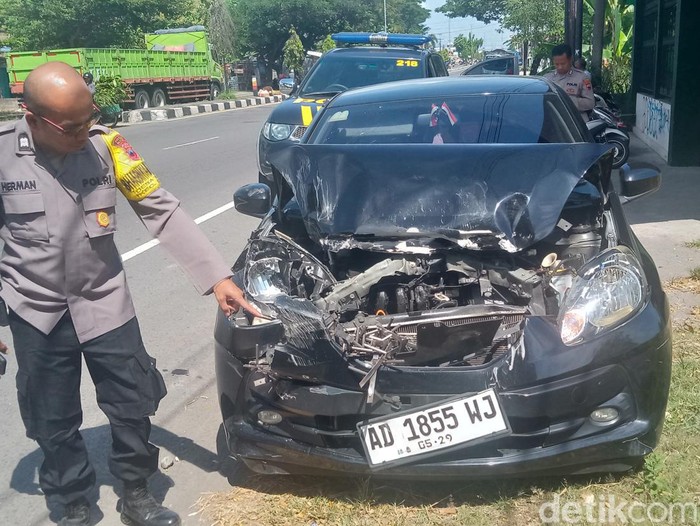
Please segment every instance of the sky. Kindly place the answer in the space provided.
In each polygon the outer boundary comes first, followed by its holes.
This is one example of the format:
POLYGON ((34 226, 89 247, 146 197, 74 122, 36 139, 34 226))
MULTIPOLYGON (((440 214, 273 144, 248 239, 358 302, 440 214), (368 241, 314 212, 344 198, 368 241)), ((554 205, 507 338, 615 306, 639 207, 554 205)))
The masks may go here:
POLYGON ((426 23, 430 33, 434 34, 441 40, 443 45, 452 40, 460 34, 467 36, 470 31, 478 38, 483 38, 484 42, 484 48, 488 50, 504 47, 504 43, 512 34, 505 29, 503 33, 499 33, 500 26, 496 23, 486 24, 470 17, 466 18, 449 18, 441 13, 436 13, 435 9, 445 4, 445 0, 425 0, 424 7, 430 10, 431 14, 426 23))

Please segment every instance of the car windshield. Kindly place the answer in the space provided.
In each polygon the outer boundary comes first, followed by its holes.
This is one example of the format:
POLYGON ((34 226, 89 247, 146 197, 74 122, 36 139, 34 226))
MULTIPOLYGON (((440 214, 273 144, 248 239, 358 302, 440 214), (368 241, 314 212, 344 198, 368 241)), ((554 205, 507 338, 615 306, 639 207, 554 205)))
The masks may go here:
POLYGON ((407 56, 403 58, 393 54, 389 57, 385 54, 368 53, 360 56, 337 53, 328 55, 321 60, 307 78, 300 92, 301 96, 314 94, 342 92, 348 89, 386 82, 420 78, 424 77, 424 65, 419 58, 407 56))
POLYGON ((471 95, 441 99, 419 99, 345 106, 331 106, 323 114, 310 140, 313 144, 396 144, 419 143, 493 143, 506 144, 569 143, 586 142, 579 128, 557 94, 553 93, 537 94, 507 94, 500 93, 489 95, 471 95))

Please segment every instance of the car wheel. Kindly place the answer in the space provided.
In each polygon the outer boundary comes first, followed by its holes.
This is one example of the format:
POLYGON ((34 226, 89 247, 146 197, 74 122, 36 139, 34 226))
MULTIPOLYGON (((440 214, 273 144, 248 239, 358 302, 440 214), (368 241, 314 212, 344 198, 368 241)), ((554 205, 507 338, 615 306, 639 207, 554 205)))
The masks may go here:
POLYGON ((613 168, 619 168, 625 164, 629 157, 629 146, 621 140, 615 139, 607 139, 607 143, 613 146, 614 155, 613 160, 613 168))
POLYGON ((240 485, 242 481, 246 479, 251 473, 243 461, 239 461, 231 457, 231 454, 227 443, 225 430, 223 424, 220 424, 217 434, 216 440, 217 460, 218 471, 222 476, 226 477, 230 485, 235 486, 240 485))
POLYGON ((134 99, 134 104, 137 109, 146 109, 150 107, 150 98, 148 92, 142 89, 136 92, 134 99))
POLYGON ((152 103, 152 107, 164 107, 167 103, 167 98, 165 92, 159 88, 154 90, 151 99, 152 103))
POLYGON ((214 82, 211 87, 210 92, 210 99, 212 100, 216 100, 219 96, 221 92, 221 89, 219 84, 215 82, 214 82))

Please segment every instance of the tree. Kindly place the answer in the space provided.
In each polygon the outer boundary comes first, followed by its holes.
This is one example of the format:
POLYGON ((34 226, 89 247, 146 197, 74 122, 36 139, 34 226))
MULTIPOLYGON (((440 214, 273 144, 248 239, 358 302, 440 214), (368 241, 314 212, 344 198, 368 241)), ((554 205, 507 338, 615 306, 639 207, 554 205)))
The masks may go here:
POLYGON ((444 48, 439 51, 439 53, 443 60, 446 65, 450 64, 451 57, 452 59, 450 52, 447 48, 444 48))
POLYGON ((212 47, 212 54, 214 59, 221 64, 227 63, 233 61, 235 56, 235 28, 230 9, 224 0, 212 0, 208 13, 208 20, 206 24, 209 35, 209 42, 212 47))
POLYGON ((289 34, 290 34, 289 38, 285 44, 283 49, 284 57, 284 66, 290 70, 294 70, 298 74, 301 69, 305 57, 305 53, 303 45, 296 31, 292 28, 289 34))
POLYGON ((477 55, 484 42, 482 38, 478 38, 470 32, 466 38, 461 34, 454 39, 454 44, 459 56, 463 59, 475 58, 477 55))
MULTIPOLYGON (((283 47, 288 38, 290 28, 294 26, 305 49, 313 49, 327 34, 342 31, 382 31, 384 22, 382 3, 375 0, 237 0, 233 6, 234 19, 237 23, 237 37, 240 53, 256 56, 267 70, 265 76, 269 76, 272 68, 280 70, 282 65, 283 47)), ((421 6, 423 0, 392 0, 388 5, 388 18, 390 30, 396 32, 422 32, 429 12, 421 6)))
POLYGON ((469 16, 486 23, 502 20, 506 13, 507 0, 447 0, 444 5, 436 9, 436 11, 443 13, 452 18, 467 17, 469 16))
POLYGON ((331 37, 331 35, 327 35, 325 39, 321 42, 318 48, 320 52, 325 53, 335 48, 336 46, 335 42, 331 37))
POLYGON ((533 54, 533 63, 530 74, 536 74, 542 59, 550 55, 553 46, 562 42, 564 37, 564 7, 561 0, 530 0, 526 3, 519 0, 506 0, 505 14, 501 22, 502 26, 512 31, 514 34, 510 41, 511 45, 521 45, 526 43, 532 46, 533 54))
POLYGON ((187 26, 204 23, 210 0, 196 0, 186 3, 173 3, 167 0, 118 0, 98 3, 93 0, 0 0, 0 13, 3 13, 5 26, 12 39, 14 50, 26 50, 79 47, 145 47, 143 34, 161 28, 187 26))

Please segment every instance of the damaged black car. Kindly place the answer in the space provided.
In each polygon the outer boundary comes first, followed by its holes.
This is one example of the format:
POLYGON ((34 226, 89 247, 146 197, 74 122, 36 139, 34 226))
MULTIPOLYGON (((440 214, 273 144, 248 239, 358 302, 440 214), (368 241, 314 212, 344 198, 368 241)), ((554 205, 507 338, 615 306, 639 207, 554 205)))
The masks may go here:
POLYGON ((544 79, 516 77, 460 77, 391 83, 341 93, 322 109, 300 144, 271 155, 281 191, 272 203, 268 186, 251 183, 234 194, 238 211, 263 218, 234 267, 234 279, 265 316, 253 318, 242 311, 228 319, 219 311, 215 331, 216 371, 224 434, 230 454, 258 473, 278 474, 318 472, 420 478, 466 478, 626 471, 639 465, 660 440, 672 368, 669 308, 654 264, 624 218, 623 203, 657 190, 661 177, 656 169, 624 167, 613 182, 612 151, 591 139, 596 122, 585 125, 567 96, 544 79))

